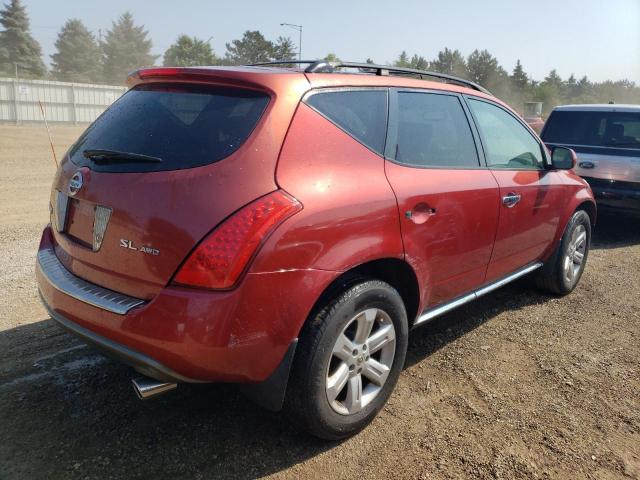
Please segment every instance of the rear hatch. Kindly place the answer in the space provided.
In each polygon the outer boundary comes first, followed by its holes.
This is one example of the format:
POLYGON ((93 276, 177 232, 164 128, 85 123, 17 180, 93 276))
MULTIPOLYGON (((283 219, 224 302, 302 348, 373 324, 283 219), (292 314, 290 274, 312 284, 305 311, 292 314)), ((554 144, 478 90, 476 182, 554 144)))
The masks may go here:
POLYGON ((268 75, 249 74, 250 82, 238 80, 240 72, 215 71, 206 81, 202 74, 195 80, 189 76, 189 70, 175 70, 168 76, 158 70, 147 82, 138 82, 91 125, 70 149, 60 166, 51 194, 52 222, 57 256, 71 272, 95 284, 139 298, 150 299, 168 282, 189 253, 208 232, 237 209, 276 188, 274 172, 280 146, 297 101, 278 102, 276 91, 266 82, 258 83, 268 75))
POLYGON ((553 145, 565 145, 574 149, 578 156, 578 163, 575 172, 581 176, 612 181, 635 182, 640 183, 640 110, 621 107, 615 110, 613 106, 606 109, 554 110, 550 116, 542 133, 542 138, 545 143, 553 145))

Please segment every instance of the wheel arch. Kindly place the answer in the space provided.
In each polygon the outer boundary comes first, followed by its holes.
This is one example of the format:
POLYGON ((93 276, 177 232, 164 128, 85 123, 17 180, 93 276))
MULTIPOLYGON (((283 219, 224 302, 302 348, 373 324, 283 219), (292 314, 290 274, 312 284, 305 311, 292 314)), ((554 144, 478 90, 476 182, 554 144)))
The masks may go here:
POLYGON ((584 210, 589 215, 591 222, 592 228, 596 224, 597 214, 597 210, 595 202, 587 200, 582 202, 575 208, 574 212, 580 210, 584 210))
POLYGON ((330 283, 323 291, 314 304, 305 323, 316 314, 326 302, 353 284, 365 279, 376 279, 386 282, 399 292, 406 309, 410 328, 417 317, 421 297, 418 280, 414 270, 406 261, 396 258, 379 258, 354 266, 343 272, 330 283))
POLYGON ((568 199, 561 214, 555 236, 542 258, 545 261, 553 254, 565 231, 567 225, 574 213, 579 210, 585 210, 591 221, 591 225, 594 226, 597 218, 597 207, 589 188, 580 188, 573 196, 568 199))

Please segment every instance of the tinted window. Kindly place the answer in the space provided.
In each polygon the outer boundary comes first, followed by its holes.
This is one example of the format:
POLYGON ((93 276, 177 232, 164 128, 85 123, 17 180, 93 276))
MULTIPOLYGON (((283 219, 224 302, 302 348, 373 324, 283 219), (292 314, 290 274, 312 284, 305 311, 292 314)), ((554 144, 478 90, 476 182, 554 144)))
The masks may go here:
POLYGON ((548 120, 543 133, 544 142, 578 145, 618 147, 623 148, 640 148, 640 113, 583 111, 554 111, 548 120))
POLYGON ((448 167, 479 167, 479 162, 471 130, 459 99, 455 96, 424 93, 398 92, 398 126, 395 150, 395 160, 404 164, 427 167, 431 166, 448 167))
POLYGON ((386 131, 387 90, 376 90, 368 91, 354 90, 352 91, 339 91, 316 93, 309 97, 306 102, 334 123, 365 145, 379 154, 383 153, 386 131))
POLYGON ((470 99, 469 105, 481 133, 488 165, 495 168, 520 169, 544 168, 544 161, 540 145, 531 133, 518 121, 511 115, 501 108, 486 102, 470 99))
POLYGON ((140 86, 128 92, 117 101, 86 130, 70 150, 71 161, 79 165, 90 165, 94 170, 110 172, 175 170, 200 166, 223 159, 239 148, 248 137, 264 111, 270 98, 265 94, 244 90, 165 85, 161 86, 140 86), (95 163, 83 157, 83 150, 102 149, 147 155, 162 158, 162 163, 123 162, 95 163))

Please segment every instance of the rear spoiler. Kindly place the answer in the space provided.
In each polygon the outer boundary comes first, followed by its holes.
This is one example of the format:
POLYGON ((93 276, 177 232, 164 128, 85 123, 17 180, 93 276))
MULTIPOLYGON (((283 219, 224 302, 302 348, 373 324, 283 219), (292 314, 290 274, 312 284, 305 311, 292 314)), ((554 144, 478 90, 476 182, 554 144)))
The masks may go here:
POLYGON ((262 91, 267 90, 271 91, 266 85, 258 81, 261 74, 259 72, 246 69, 241 69, 230 67, 208 67, 204 68, 198 67, 159 67, 155 68, 144 68, 130 73, 127 78, 127 87, 132 88, 142 83, 155 83, 178 82, 205 84, 213 84, 227 86, 238 86, 262 91))

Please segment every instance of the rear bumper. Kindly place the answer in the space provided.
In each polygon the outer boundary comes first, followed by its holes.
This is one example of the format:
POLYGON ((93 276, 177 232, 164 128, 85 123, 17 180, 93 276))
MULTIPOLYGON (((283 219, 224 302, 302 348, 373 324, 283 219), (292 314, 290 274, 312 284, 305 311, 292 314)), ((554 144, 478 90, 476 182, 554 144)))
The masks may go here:
POLYGON ((158 380, 175 383, 181 382, 192 383, 198 383, 198 380, 185 377, 158 362, 152 358, 123 345, 101 336, 88 329, 82 327, 54 311, 49 306, 41 295, 42 302, 52 319, 65 329, 78 337, 84 342, 97 348, 110 357, 121 362, 131 366, 141 373, 158 380))
POLYGON ((640 183, 601 179, 590 177, 583 177, 590 185, 597 203, 602 206, 631 210, 640 210, 640 183))
MULTIPOLYGON (((338 273, 316 270, 300 270, 265 273, 249 273, 234 291, 209 291, 167 286, 153 300, 132 307, 122 314, 97 306, 72 295, 46 275, 38 261, 36 276, 41 298, 53 318, 65 328, 111 356, 132 366, 142 373, 162 381, 179 382, 219 382, 256 383, 265 381, 279 366, 320 294, 338 273)), ((43 233, 40 250, 52 249, 52 237, 48 227, 43 233)))

